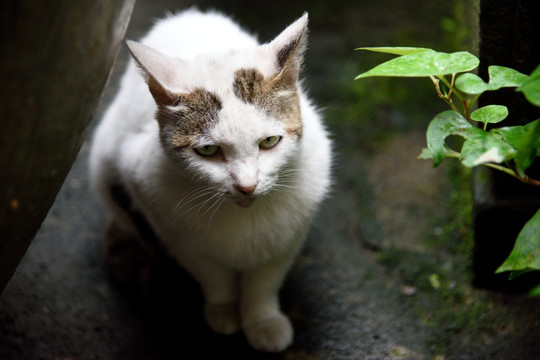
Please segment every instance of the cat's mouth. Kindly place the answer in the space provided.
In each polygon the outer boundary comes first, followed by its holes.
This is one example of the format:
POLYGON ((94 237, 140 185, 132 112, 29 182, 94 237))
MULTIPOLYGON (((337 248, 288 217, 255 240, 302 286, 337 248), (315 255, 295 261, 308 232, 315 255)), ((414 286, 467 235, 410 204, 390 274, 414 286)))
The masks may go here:
POLYGON ((242 198, 244 199, 237 200, 235 201, 237 205, 241 206, 239 207, 244 207, 246 208, 252 205, 255 200, 255 198, 242 198))

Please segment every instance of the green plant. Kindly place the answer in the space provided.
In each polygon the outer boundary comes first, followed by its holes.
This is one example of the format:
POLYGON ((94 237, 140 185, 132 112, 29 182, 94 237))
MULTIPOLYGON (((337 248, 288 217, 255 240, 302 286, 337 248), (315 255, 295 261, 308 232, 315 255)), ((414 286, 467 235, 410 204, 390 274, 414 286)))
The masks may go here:
MULTIPOLYGON (((438 96, 447 103, 450 109, 435 116, 428 126, 426 134, 427 146, 418 157, 422 159, 432 159, 435 168, 446 158, 457 158, 465 167, 486 166, 505 173, 525 183, 535 186, 540 186, 540 180, 530 178, 526 173, 536 157, 540 157, 540 119, 523 126, 511 126, 497 127, 496 125, 508 116, 508 108, 501 105, 489 105, 475 109, 479 97, 486 91, 493 91, 506 87, 513 87, 522 92, 527 100, 536 106, 540 106, 540 66, 529 76, 507 67, 493 66, 488 67, 489 79, 487 83, 478 76, 471 72, 479 66, 479 58, 467 52, 444 53, 424 48, 402 47, 370 47, 357 49, 392 54, 398 56, 377 66, 372 69, 357 76, 356 79, 378 76, 389 77, 428 77, 433 83, 438 96), (459 149, 453 148, 446 142, 449 136, 457 136, 462 138, 463 142, 459 149)), ((521 230, 511 254, 496 272, 512 271, 511 277, 532 270, 540 270, 540 208, 521 230)), ((534 294, 540 294, 540 286, 532 290, 534 294)))

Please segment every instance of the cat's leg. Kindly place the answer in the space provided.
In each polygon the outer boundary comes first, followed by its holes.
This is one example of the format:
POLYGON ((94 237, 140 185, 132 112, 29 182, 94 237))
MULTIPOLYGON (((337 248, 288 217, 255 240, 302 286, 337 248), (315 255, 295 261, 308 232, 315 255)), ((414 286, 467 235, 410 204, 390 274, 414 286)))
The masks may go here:
POLYGON ((189 259, 183 255, 184 259, 180 259, 181 264, 199 283, 202 289, 205 299, 204 312, 204 316, 207 323, 215 332, 227 335, 232 334, 240 330, 241 326, 238 303, 239 297, 238 280, 238 274, 226 267, 220 265, 203 257, 193 256, 189 256, 189 259))
POLYGON ((241 329, 241 325, 239 313, 238 296, 238 279, 237 274, 229 270, 223 269, 211 276, 211 279, 205 279, 201 284, 205 297, 204 314, 206 321, 211 328, 216 332, 227 335, 235 333, 241 329))
POLYGON ((282 351, 292 343, 293 337, 293 329, 288 317, 281 312, 279 302, 279 290, 287 272, 294 258, 295 252, 258 267, 243 274, 241 282, 241 311, 242 323, 246 337, 251 345, 258 350, 269 351, 282 351))

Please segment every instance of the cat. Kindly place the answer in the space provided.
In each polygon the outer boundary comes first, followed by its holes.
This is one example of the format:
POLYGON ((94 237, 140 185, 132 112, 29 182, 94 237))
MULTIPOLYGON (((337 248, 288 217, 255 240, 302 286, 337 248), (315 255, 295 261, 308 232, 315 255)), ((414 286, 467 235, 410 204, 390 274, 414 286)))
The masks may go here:
POLYGON ((303 243, 310 224, 331 183, 331 140, 316 109, 303 90, 299 78, 307 42, 307 13, 290 25, 271 42, 262 44, 224 14, 191 9, 160 19, 140 42, 126 41, 133 59, 128 65, 117 94, 94 133, 90 156, 91 181, 110 213, 109 226, 115 229, 108 236, 128 236, 144 238, 146 234, 154 234, 169 254, 200 284, 205 300, 203 316, 212 330, 224 334, 232 334, 242 330, 251 346, 258 350, 277 352, 286 349, 293 342, 293 328, 287 316, 281 311, 278 296, 281 285, 303 243))

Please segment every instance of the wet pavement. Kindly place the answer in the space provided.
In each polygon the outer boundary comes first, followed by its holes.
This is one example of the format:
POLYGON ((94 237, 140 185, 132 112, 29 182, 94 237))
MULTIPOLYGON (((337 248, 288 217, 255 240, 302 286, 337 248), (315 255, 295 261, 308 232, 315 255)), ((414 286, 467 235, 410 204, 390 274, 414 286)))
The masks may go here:
MULTIPOLYGON (((355 47, 375 45, 411 45, 436 47, 440 50, 452 50, 454 36, 441 19, 455 16, 455 6, 434 0, 382 1, 275 1, 262 4, 246 1, 198 2, 198 7, 224 10, 266 42, 306 10, 310 13, 310 44, 306 66, 306 85, 325 114, 336 148, 335 181, 332 194, 322 207, 305 246, 282 289, 282 305, 295 326, 295 343, 281 354, 265 354, 250 349, 242 334, 227 336, 213 334, 203 322, 201 296, 197 285, 179 269, 164 266, 157 269, 152 287, 143 294, 121 290, 108 279, 103 256, 104 210, 89 189, 86 164, 89 145, 87 140, 54 205, 29 250, 0 299, 0 359, 287 359, 311 360, 386 359, 540 359, 540 300, 521 295, 507 295, 470 286, 470 177, 449 164, 434 170, 429 162, 415 159, 425 144, 423 134, 430 116, 441 108, 428 85, 419 80, 396 81, 376 80, 355 83, 352 78, 381 58, 352 51, 355 47)), ((127 37, 137 40, 164 11, 188 7, 188 1, 138 1, 127 37)), ((124 67, 128 52, 123 49, 96 119, 115 92, 119 70, 124 67)))

